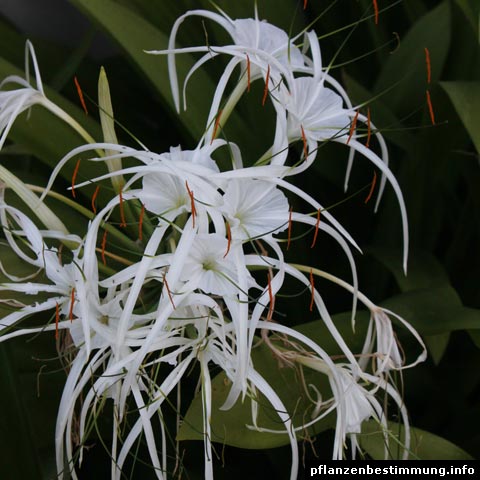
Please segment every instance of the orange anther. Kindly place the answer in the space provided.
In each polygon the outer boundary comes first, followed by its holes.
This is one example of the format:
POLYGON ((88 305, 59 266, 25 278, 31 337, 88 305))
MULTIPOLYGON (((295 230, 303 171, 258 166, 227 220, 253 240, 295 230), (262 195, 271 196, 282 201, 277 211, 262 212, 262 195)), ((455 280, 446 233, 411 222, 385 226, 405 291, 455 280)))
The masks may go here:
POLYGON ((73 311, 75 299, 75 288, 72 288, 71 295, 70 303, 69 316, 70 321, 73 322, 73 311))
POLYGON ((319 208, 317 211, 317 218, 315 226, 315 230, 313 240, 311 246, 312 249, 315 245, 317 238, 319 229, 320 219, 320 215, 321 211, 319 208))
POLYGON ((75 183, 77 175, 79 170, 81 159, 78 159, 72 175, 71 188, 73 198, 76 198, 75 189, 75 183))
POLYGON ((275 298, 273 295, 271 284, 270 272, 267 272, 267 286, 269 297, 269 309, 267 315, 267 321, 271 321, 273 315, 275 302, 275 298))
POLYGON ((84 98, 82 90, 78 81, 77 77, 75 75, 74 80, 74 81, 81 104, 84 110, 86 115, 88 115, 88 112, 84 98))
POLYGON ((145 206, 142 202, 142 205, 139 218, 138 231, 138 238, 141 242, 143 239, 143 223, 145 211, 145 206))
POLYGON ((373 5, 375 17, 375 24, 378 25, 379 16, 379 12, 377 0, 373 0, 373 5))
POLYGON ((222 110, 220 109, 217 114, 216 120, 215 122, 214 129, 210 144, 212 144, 217 135, 218 130, 220 122, 220 118, 222 113, 222 110))
POLYGON ((430 93, 427 89, 426 93, 427 103, 429 111, 429 113, 432 125, 435 125, 435 118, 432 104, 431 99, 430 93))
POLYGON ((366 204, 367 204, 373 194, 375 188, 377 177, 376 171, 374 171, 373 179, 372 180, 370 189, 368 194, 364 202, 366 204))
POLYGON ((427 74, 427 83, 430 84, 431 82, 431 65, 430 54, 428 48, 425 47, 425 55, 427 74))
POLYGON ((270 65, 268 65, 268 67, 265 82, 264 92, 262 102, 262 106, 264 106, 267 98, 268 96, 268 90, 270 75, 270 65))
POLYGON ((223 258, 225 258, 229 252, 231 247, 231 230, 230 225, 227 221, 226 227, 227 239, 227 248, 223 258))
POLYGON ((190 189, 187 181, 185 181, 186 188, 189 196, 190 198, 191 203, 192 223, 192 227, 195 228, 196 206, 195 208, 194 192, 190 190, 190 189))
POLYGON ((166 277, 166 273, 164 273, 163 278, 163 282, 166 288, 169 299, 173 307, 173 309, 176 309, 176 307, 173 301, 173 299, 171 293, 166 277))
POLYGON ((354 133, 356 126, 359 113, 359 111, 357 111, 352 121, 350 129, 348 138, 346 144, 348 145, 354 133))
POLYGON ((367 111, 367 135, 366 148, 369 148, 371 136, 371 119, 370 108, 368 108, 367 111))
POLYGON ((92 196, 91 203, 92 211, 93 211, 95 215, 97 212, 96 204, 96 200, 100 190, 100 185, 97 185, 97 186, 92 196))
POLYGON ((101 247, 101 254, 102 260, 104 265, 106 265, 106 259, 105 252, 107 240, 107 230, 105 230, 102 238, 101 247))
POLYGON ((303 151, 305 159, 307 159, 308 155, 308 147, 307 140, 303 126, 302 125, 300 126, 301 130, 301 136, 303 143, 303 151))

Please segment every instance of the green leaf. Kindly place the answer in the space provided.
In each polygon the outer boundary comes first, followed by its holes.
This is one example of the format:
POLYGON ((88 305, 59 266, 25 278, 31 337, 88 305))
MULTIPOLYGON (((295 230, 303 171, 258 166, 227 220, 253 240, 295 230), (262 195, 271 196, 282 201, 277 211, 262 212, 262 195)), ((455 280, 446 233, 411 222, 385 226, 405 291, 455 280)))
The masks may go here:
POLYGON ((425 341, 431 356, 435 364, 438 365, 443 357, 447 348, 450 338, 450 332, 436 335, 432 335, 425 337, 425 341))
POLYGON ((396 249, 376 246, 365 248, 365 251, 381 262, 393 275, 401 291, 405 292, 415 290, 440 287, 451 285, 448 276, 444 268, 432 253, 422 250, 416 250, 410 251, 407 276, 404 272, 401 259, 401 251, 396 249))
MULTIPOLYGON (((134 63, 147 78, 169 107, 171 112, 175 111, 173 99, 171 94, 166 57, 147 54, 144 50, 157 50, 166 49, 168 45, 168 37, 145 19, 128 8, 111 0, 70 0, 73 4, 99 24, 125 51, 134 63)), ((199 139, 205 130, 207 118, 215 86, 203 69, 199 69, 192 80, 197 94, 193 96, 191 88, 187 99, 188 107, 187 112, 182 112, 179 118, 185 128, 194 138, 199 139)), ((193 63, 190 55, 184 54, 177 56, 177 66, 179 79, 183 79, 193 63)), ((239 117, 233 116, 229 119, 229 128, 237 133, 245 130, 245 126, 239 117)), ((168 3, 158 3, 157 7, 159 11, 168 9, 168 3)), ((115 78, 110 78, 111 82, 115 82, 115 78)), ((248 138, 246 132, 244 138, 248 138)))
MULTIPOLYGON (((366 311, 357 311, 355 322, 355 331, 352 331, 351 312, 343 312, 338 314, 332 315, 333 322, 344 340, 352 351, 361 351, 363 346, 370 318, 370 313, 366 311)), ((329 329, 321 319, 316 321, 304 323, 295 327, 295 329, 315 342, 319 345, 330 355, 337 355, 342 354, 342 350, 332 336, 329 329)))
POLYGON ((451 286, 440 287, 421 290, 410 291, 390 298, 381 304, 384 307, 393 311, 401 316, 406 320, 423 335, 434 335, 459 330, 468 329, 472 329, 476 330, 480 329, 480 310, 462 306, 459 296, 451 286))
MULTIPOLYGON (((243 403, 239 399, 232 409, 225 411, 219 409, 223 404, 231 388, 230 384, 223 371, 212 380, 212 412, 211 416, 212 440, 224 444, 247 449, 259 449, 272 448, 288 444, 290 440, 286 434, 281 434, 261 432, 246 427, 252 425, 251 400, 247 395, 243 403)), ((286 365, 280 365, 266 346, 262 345, 253 350, 252 357, 255 367, 281 398, 287 410, 291 414, 294 425, 300 425, 309 420, 312 412, 312 404, 306 397, 300 378, 299 371, 286 365)), ((192 402, 185 416, 184 420, 177 436, 177 440, 203 440, 202 409, 201 395, 197 395, 192 402)), ((278 415, 263 395, 259 395, 257 398, 259 405, 258 427, 280 430, 284 427, 278 415)), ((321 393, 323 398, 330 398, 331 392, 327 378, 319 373, 305 368, 303 372, 305 385, 314 384, 321 393)), ((313 435, 334 426, 335 417, 331 414, 306 431, 297 432, 300 438, 306 435, 313 435)), ((309 395, 315 395, 314 390, 309 390, 309 395)))
POLYGON ((453 104, 457 113, 470 136, 478 153, 480 153, 480 82, 471 82, 453 81, 451 82, 441 82, 440 84, 445 90, 453 104))
POLYGON ((477 347, 480 348, 480 330, 472 330, 468 332, 471 338, 477 347))
MULTIPOLYGON (((423 430, 416 428, 411 428, 410 432, 411 436, 410 455, 409 459, 428 460, 473 460, 473 457, 457 446, 443 438, 423 430)), ((385 440, 382 432, 377 422, 370 420, 362 424, 362 434, 357 436, 361 446, 372 459, 377 460, 383 460, 385 457, 385 440)), ((390 432, 390 455, 389 459, 398 460, 402 460, 403 449, 404 427, 394 422, 389 422, 388 425, 390 432)))
POLYGON ((437 81, 445 63, 450 43, 450 7, 448 1, 444 1, 436 8, 432 10, 416 22, 408 33, 401 41, 399 48, 387 59, 373 91, 378 94, 392 87, 395 83, 400 82, 386 97, 385 101, 397 115, 402 116, 409 113, 425 103, 425 93, 427 86, 426 62, 424 49, 428 48, 430 53, 432 82, 437 81))
POLYGON ((0 383, 2 387, 2 393, 0 401, 0 407, 2 411, 0 422, 0 429, 2 433, 0 437, 0 446, 2 453, 2 462, 0 462, 0 477, 5 478, 11 478, 11 474, 15 471, 15 478, 24 479, 41 479, 42 477, 40 461, 31 424, 28 413, 23 402, 21 386, 12 361, 12 350, 10 345, 0 345, 0 360, 1 364, 0 375, 0 383))
MULTIPOLYGON (((465 16, 476 33, 480 33, 479 31, 480 13, 480 3, 475 0, 456 0, 456 2, 462 10, 465 16)), ((479 41, 480 43, 480 36, 479 41)))

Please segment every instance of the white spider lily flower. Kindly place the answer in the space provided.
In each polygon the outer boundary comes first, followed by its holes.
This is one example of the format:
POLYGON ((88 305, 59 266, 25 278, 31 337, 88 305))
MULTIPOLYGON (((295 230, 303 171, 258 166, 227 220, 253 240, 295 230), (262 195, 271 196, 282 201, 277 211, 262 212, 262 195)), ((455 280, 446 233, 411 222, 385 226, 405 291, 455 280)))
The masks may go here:
MULTIPOLYGON (((246 52, 254 50, 266 53, 280 63, 286 66, 292 65, 298 67, 305 65, 301 51, 296 47, 283 30, 264 21, 259 20, 257 14, 255 19, 242 19, 232 20, 222 11, 222 15, 204 10, 192 10, 179 17, 172 28, 167 51, 148 51, 152 54, 168 54, 168 59, 170 82, 175 105, 178 112, 180 108, 180 102, 177 71, 175 61, 175 55, 184 52, 206 52, 205 56, 198 61, 187 75, 185 84, 193 72, 210 59, 222 52, 222 47, 216 46, 210 46, 175 49, 176 38, 179 27, 187 17, 198 16, 210 19, 222 26, 231 37, 238 52, 238 56, 243 56, 242 61, 245 69, 249 69, 250 80, 261 77, 267 69, 268 62, 265 62, 264 57, 250 60, 246 56, 246 52), (261 63, 260 68, 254 65, 257 61, 261 63), (249 66, 252 60, 252 67, 249 66)), ((186 109, 186 101, 184 96, 184 106, 186 109)))
POLYGON ((0 149, 2 149, 6 139, 16 118, 23 112, 38 104, 45 108, 69 125, 87 142, 93 142, 94 140, 79 123, 66 112, 46 97, 34 48, 31 42, 27 40, 25 46, 25 78, 15 75, 11 75, 7 77, 0 82, 0 149), (32 62, 35 78, 36 88, 31 85, 30 78, 30 57, 32 62))
MULTIPOLYGON (((372 419, 376 420, 384 432, 386 455, 388 450, 387 416, 381 402, 375 397, 382 389, 395 402, 401 413, 406 432, 405 440, 404 457, 408 456, 409 440, 409 424, 404 404, 400 396, 393 386, 389 384, 382 378, 367 374, 349 364, 327 364, 323 359, 302 355, 288 357, 304 366, 325 374, 329 377, 333 395, 334 404, 327 411, 334 407, 336 411, 336 421, 334 445, 332 459, 337 460, 345 459, 345 443, 348 436, 352 444, 351 457, 355 459, 357 451, 360 451, 357 439, 357 435, 361 433, 363 422, 372 419)), ((325 413, 319 417, 324 418, 325 413)))
MULTIPOLYGON (((297 167, 292 168, 288 175, 294 175, 306 170, 313 162, 317 155, 318 143, 327 139, 347 145, 351 150, 359 153, 372 163, 390 183, 394 190, 399 205, 403 230, 403 243, 404 249, 403 262, 404 270, 407 270, 408 248, 409 241, 408 234, 408 225, 406 208, 402 193, 398 182, 386 163, 377 154, 354 138, 349 130, 349 119, 354 119, 359 117, 351 111, 344 108, 342 99, 339 95, 325 87, 312 77, 302 77, 294 79, 289 91, 279 97, 287 113, 286 121, 288 126, 289 140, 301 139, 304 143, 304 153, 305 161, 297 167)), ((383 179, 381 189, 383 191, 383 179)))
POLYGON ((368 362, 368 358, 373 355, 376 359, 376 366, 375 375, 380 377, 382 374, 387 373, 391 370, 400 370, 411 368, 424 361, 427 356, 427 350, 423 341, 418 333, 408 322, 398 315, 388 310, 372 305, 371 307, 371 317, 362 352, 364 360, 359 362, 364 368, 368 362), (389 314, 393 317, 408 330, 422 348, 422 351, 414 361, 407 363, 401 351, 399 342, 390 319, 389 314))
POLYGON ((385 415, 380 402, 375 396, 376 388, 371 392, 366 389, 362 384, 362 380, 352 373, 349 365, 335 365, 340 383, 330 382, 337 402, 336 414, 337 415, 333 453, 333 460, 340 460, 344 458, 344 453, 345 441, 348 435, 352 440, 352 446, 356 447, 351 454, 354 459, 358 446, 356 439, 356 435, 361 433, 361 427, 363 422, 371 418, 375 419, 386 427, 385 415))
MULTIPOLYGON (((82 261, 78 258, 79 249, 71 252, 73 259, 70 263, 62 264, 59 258, 57 249, 49 247, 45 244, 41 233, 33 222, 19 210, 3 203, 0 207, 0 216, 3 229, 10 246, 17 256, 24 261, 42 270, 51 283, 8 283, 0 285, 0 289, 21 292, 33 295, 41 293, 53 293, 57 296, 31 306, 27 306, 4 317, 1 322, 2 330, 15 324, 27 316, 37 311, 44 311, 54 308, 67 317, 73 317, 77 309, 81 309, 86 318, 84 326, 85 334, 88 330, 88 314, 89 304, 87 300, 88 290, 85 286, 85 279, 81 270, 82 261), (14 236, 23 237, 23 242, 33 255, 33 258, 25 253, 17 244, 14 236), (7 213, 13 218, 18 225, 20 229, 10 230, 7 213)), ((61 238, 63 236, 57 232, 53 232, 53 236, 61 238)), ((80 246, 81 240, 76 237, 76 243, 80 246)), ((20 332, 15 332, 9 336, 15 336, 20 332)), ((89 341, 86 345, 89 349, 89 341)), ((90 280, 95 281, 95 277, 90 280)))
POLYGON ((168 158, 173 162, 189 162, 195 165, 200 165, 213 171, 214 172, 220 172, 217 164, 211 157, 212 153, 217 149, 226 143, 220 139, 208 145, 192 150, 182 150, 180 146, 171 148, 169 154, 163 154, 163 158, 168 158))
POLYGON ((343 136, 348 138, 350 122, 348 111, 344 109, 342 97, 329 88, 319 85, 319 80, 313 77, 301 77, 294 79, 291 90, 287 92, 283 88, 281 99, 288 113, 288 135, 290 142, 305 139, 309 144, 309 149, 313 152, 319 142, 331 139, 336 139, 343 136))
POLYGON ((170 218, 174 218, 185 211, 191 211, 191 201, 189 197, 185 182, 182 182, 176 175, 152 173, 143 177, 142 184, 142 188, 137 194, 137 196, 147 210, 157 215, 166 216, 170 218))
MULTIPOLYGON (((197 172, 205 175, 197 175, 196 178, 204 177, 202 192, 205 192, 205 180, 208 180, 208 173, 218 173, 219 169, 216 163, 211 157, 212 152, 226 143, 222 141, 217 141, 213 144, 192 150, 183 150, 179 147, 171 148, 170 152, 159 156, 159 173, 150 173, 143 176, 142 183, 142 189, 136 194, 147 210, 158 215, 167 216, 173 218, 185 211, 196 214, 194 194, 197 189, 193 187, 196 183, 187 172, 182 172, 182 165, 198 165, 201 169, 197 172), (189 186, 189 179, 192 187, 189 186)), ((204 203, 211 200, 202 195, 200 197, 204 203)), ((150 163, 148 167, 155 167, 155 163, 150 163)))
MULTIPOLYGON (((358 380, 345 367, 337 366, 340 376, 341 381, 340 390, 337 397, 340 403, 337 409, 337 422, 336 435, 343 439, 348 434, 354 434, 361 433, 361 426, 364 421, 370 418, 374 418, 378 420, 382 417, 382 410, 378 401, 373 395, 360 385, 358 380)), ((340 459, 339 451, 333 456, 340 459)), ((337 446, 340 447, 340 442, 337 442, 337 446)))
POLYGON ((265 236, 283 231, 288 227, 289 207, 287 198, 273 183, 262 180, 248 179, 230 179, 225 189, 223 197, 224 202, 221 209, 230 225, 232 239, 246 240, 265 236))
POLYGON ((0 84, 0 89, 13 84, 19 88, 0 91, 0 130, 1 134, 0 141, 0 149, 2 148, 6 138, 15 120, 20 114, 34 105, 40 104, 48 108, 49 102, 45 95, 38 65, 33 46, 28 39, 25 46, 25 63, 26 79, 22 78, 16 75, 12 75, 5 78, 0 84), (33 64, 37 88, 32 87, 30 83, 29 72, 29 57, 31 56, 33 64))
POLYGON ((424 342, 416 330, 404 319, 395 313, 376 305, 366 297, 363 293, 359 291, 356 285, 351 285, 343 280, 331 274, 321 270, 300 265, 289 265, 289 268, 295 268, 301 271, 306 272, 310 271, 314 274, 336 284, 354 294, 362 304, 370 310, 370 320, 364 343, 358 364, 363 371, 366 371, 369 362, 372 357, 376 359, 376 369, 373 369, 376 376, 380 378, 391 370, 400 370, 411 368, 424 361, 427 356, 427 350, 424 342), (413 337, 417 342, 421 348, 421 352, 414 361, 407 363, 401 353, 401 349, 389 315, 395 318, 413 337))
POLYGON ((181 273, 180 279, 185 282, 184 290, 190 291, 199 288, 204 292, 219 295, 236 295, 238 292, 238 277, 234 263, 227 254, 228 246, 228 241, 224 237, 217 234, 199 234, 195 238, 181 273))

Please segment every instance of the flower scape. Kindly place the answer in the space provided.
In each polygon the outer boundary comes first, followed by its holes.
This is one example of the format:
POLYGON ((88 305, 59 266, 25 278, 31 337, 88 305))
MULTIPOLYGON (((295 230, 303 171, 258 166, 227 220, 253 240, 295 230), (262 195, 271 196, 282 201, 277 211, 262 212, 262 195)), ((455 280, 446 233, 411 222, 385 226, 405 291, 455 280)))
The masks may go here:
MULTIPOLYGON (((384 434, 386 452, 390 443, 387 407, 400 419, 405 433, 401 446, 403 458, 409 458, 409 420, 395 373, 425 360, 426 349, 418 333, 401 317, 372 303, 359 289, 353 251, 361 249, 327 208, 293 183, 294 177, 308 170, 320 157, 320 147, 328 141, 343 145, 348 152, 346 187, 355 153, 359 162, 372 165, 379 176, 376 208, 387 185, 394 189, 403 230, 404 268, 406 272, 408 251, 407 215, 400 187, 389 167, 386 143, 368 116, 352 104, 343 87, 323 64, 317 33, 311 30, 290 38, 286 32, 258 18, 233 20, 223 13, 195 9, 176 19, 167 50, 147 52, 167 57, 172 94, 178 111, 187 107, 187 84, 197 71, 216 56, 228 58, 214 93, 203 136, 191 151, 174 145, 165 153, 152 152, 138 140, 138 148, 118 144, 106 75, 102 69, 99 82, 99 106, 104 139, 93 139, 80 124, 46 96, 32 44, 26 43, 26 77, 10 76, 1 82, 0 103, 1 148, 18 116, 36 104, 46 108, 76 131, 86 142, 58 161, 45 188, 28 186, 0 164, 0 219, 7 245, 20 261, 31 265, 33 273, 23 279, 1 268, 11 282, 0 284, 0 290, 31 297, 33 302, 20 304, 0 320, 1 341, 40 332, 54 336, 68 372, 58 411, 55 437, 58 478, 78 478, 87 442, 96 421, 110 411, 112 440, 108 447, 112 479, 122 479, 122 470, 142 441, 148 453, 148 461, 159 479, 170 477, 178 466, 180 452, 174 439, 185 420, 181 413, 181 380, 198 374, 196 401, 201 403, 200 434, 204 442, 204 478, 213 478, 216 432, 211 430, 216 414, 247 404, 249 417, 244 419, 245 428, 260 435, 273 433, 291 448, 290 479, 296 479, 300 461, 298 441, 315 432, 315 426, 329 417, 334 433, 332 459, 355 458, 361 450, 359 439, 364 421, 373 419, 384 434), (243 163, 246 146, 229 141, 222 135, 231 113, 257 81, 264 95, 247 97, 270 108, 275 126, 270 147, 260 158, 243 163), (329 333, 341 354, 332 356, 321 342, 286 324, 274 305, 287 280, 302 290, 305 303, 329 333), (356 329, 358 303, 371 313, 361 350, 351 350, 329 313, 317 279, 332 282, 352 295, 351 329, 356 329), (304 392, 305 411, 296 416, 254 359, 259 344, 283 367, 323 381, 317 384, 298 381, 304 392), (318 234, 332 237, 350 265, 351 275, 347 282, 316 267, 288 262, 293 249, 315 248, 318 234), (232 40, 228 44, 176 48, 176 38, 184 19, 198 16, 221 26, 232 40), (83 187, 95 187, 90 210, 77 206, 89 220, 83 235, 70 233, 60 215, 44 201, 51 196, 72 204, 83 187), (397 339, 394 326, 415 337, 420 351, 417 357, 407 360, 397 339), (202 54, 180 84, 175 61, 181 54, 202 54), (55 181, 67 163, 75 166, 69 193, 55 193, 55 181), (88 179, 79 173, 86 162, 106 165, 108 172, 88 179), (214 377, 222 374, 228 391, 220 406, 215 404, 214 377), (17 203, 6 203, 14 192, 35 215, 31 219, 17 203), (163 421, 166 411, 175 407, 179 418, 174 426, 163 421), (262 424, 262 409, 276 417, 276 429, 262 424), (309 234, 294 239, 292 231, 302 225, 309 234), (99 189, 110 181, 110 193, 100 201, 99 189), (39 312, 48 321, 31 325, 39 312), (227 168, 215 160, 221 155, 230 162, 227 168), (292 204, 304 206, 304 211, 295 211, 292 204), (34 81, 28 73, 33 64, 34 81)), ((373 181, 367 200, 375 193, 373 181)))

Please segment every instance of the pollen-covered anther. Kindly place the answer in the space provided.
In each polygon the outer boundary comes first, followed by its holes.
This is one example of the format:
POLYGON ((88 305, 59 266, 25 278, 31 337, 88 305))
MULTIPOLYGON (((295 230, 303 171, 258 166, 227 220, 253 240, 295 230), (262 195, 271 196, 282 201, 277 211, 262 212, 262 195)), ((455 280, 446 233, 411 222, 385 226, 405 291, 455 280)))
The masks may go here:
POLYGON ((168 297, 171 303, 174 310, 176 309, 171 292, 169 287, 168 282, 166 278, 166 274, 165 271, 163 277, 163 281, 165 288, 166 288, 168 297))
POLYGON ((84 109, 86 115, 88 115, 88 112, 86 104, 84 98, 83 93, 78 80, 76 76, 74 78, 74 82, 76 87, 79 99, 83 109, 84 109))
POLYGON ((98 196, 100 189, 100 185, 97 185, 97 186, 93 194, 91 199, 91 203, 92 211, 93 211, 95 215, 97 212, 96 204, 96 200, 98 196))
POLYGON ((210 144, 212 144, 214 140, 217 136, 218 131, 220 124, 220 119, 222 114, 222 110, 220 109, 217 114, 216 118, 213 132, 210 144))
POLYGON ((145 212, 145 205, 142 203, 141 209, 139 217, 138 230, 138 238, 141 242, 143 239, 143 223, 145 212))
POLYGON ((360 111, 357 111, 351 123, 351 125, 348 138, 346 142, 347 146, 353 136, 356 126, 358 118, 359 112, 360 111))
POLYGON ((250 92, 251 82, 251 64, 250 59, 248 54, 246 54, 247 68, 246 66, 247 74, 247 92, 250 92))
POLYGON ((264 106, 266 102, 266 100, 268 96, 268 91, 270 75, 270 65, 268 65, 266 76, 265 83, 264 91, 262 101, 262 106, 264 106))
POLYGON ((428 48, 426 47, 424 48, 425 54, 426 67, 427 75, 427 83, 430 84, 431 82, 431 66, 430 53, 428 48))
POLYGON ((223 257, 224 258, 227 256, 230 250, 231 246, 231 242, 232 238, 231 233, 231 228, 229 223, 227 221, 226 225, 227 243, 227 248, 225 253, 223 257))
POLYGON ((367 136, 366 145, 365 143, 366 148, 369 148, 370 144, 371 136, 371 116, 370 109, 368 106, 367 111, 367 136))
POLYGON ((317 211, 317 218, 315 226, 315 230, 311 247, 312 248, 315 246, 318 234, 320 222, 320 217, 321 211, 319 208, 317 211))
POLYGON ((192 221, 192 225, 194 229, 195 227, 196 208, 195 205, 194 192, 189 188, 188 181, 185 181, 186 188, 189 196, 190 198, 191 205, 192 221))
POLYGON ((435 117, 432 103, 430 93, 427 89, 426 94, 427 104, 429 112, 430 118, 432 125, 435 125, 435 117))
POLYGON ((376 171, 374 171, 373 178, 372 180, 370 189, 368 194, 366 198, 365 199, 364 203, 367 204, 371 198, 373 194, 376 184, 377 176, 376 171))
POLYGON ((272 290, 271 283, 271 279, 270 272, 267 272, 267 286, 269 298, 269 309, 267 315, 267 321, 271 321, 273 315, 275 303, 275 297, 272 290))
POLYGON ((78 159, 73 172, 71 182, 71 190, 73 198, 76 198, 75 188, 75 184, 76 178, 77 177, 80 166, 81 159, 78 159))
POLYGON ((102 260, 104 265, 106 265, 106 258, 105 253, 107 238, 107 230, 105 230, 103 236, 101 244, 101 254, 102 260))
POLYGON ((302 125, 300 126, 301 132, 301 136, 303 144, 303 151, 305 159, 307 159, 308 155, 308 147, 307 140, 303 126, 302 125))
POLYGON ((75 300, 75 288, 72 288, 70 301, 69 318, 72 323, 73 321, 73 312, 75 300))
POLYGON ((373 0, 374 16, 375 20, 375 24, 378 25, 379 19, 379 10, 377 0, 373 0))

